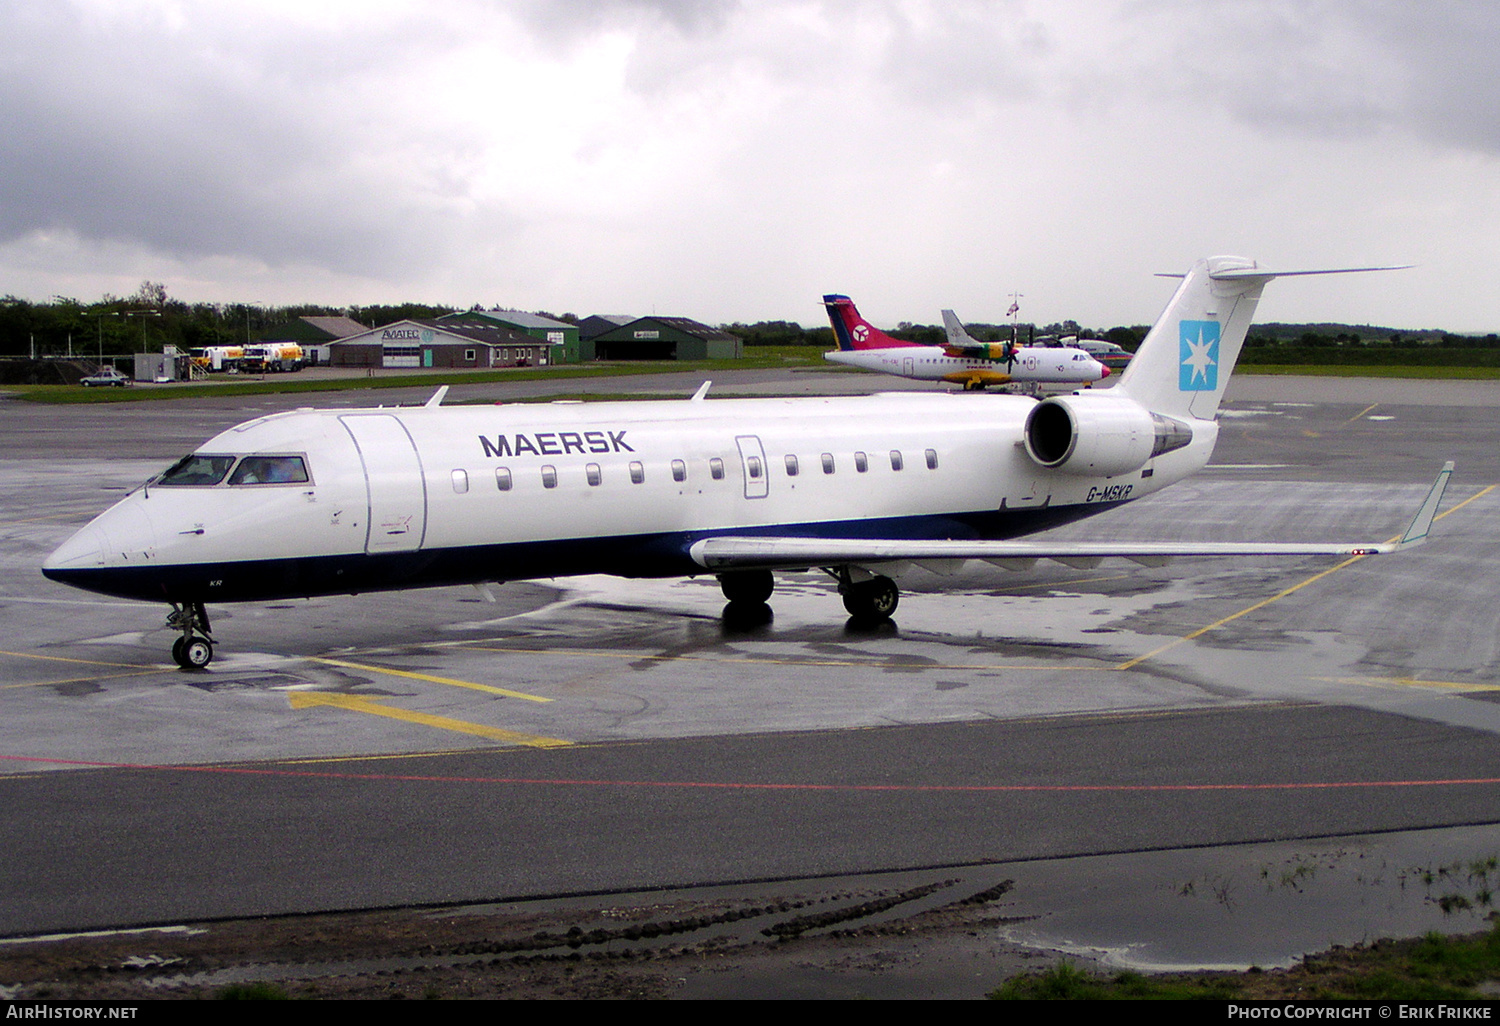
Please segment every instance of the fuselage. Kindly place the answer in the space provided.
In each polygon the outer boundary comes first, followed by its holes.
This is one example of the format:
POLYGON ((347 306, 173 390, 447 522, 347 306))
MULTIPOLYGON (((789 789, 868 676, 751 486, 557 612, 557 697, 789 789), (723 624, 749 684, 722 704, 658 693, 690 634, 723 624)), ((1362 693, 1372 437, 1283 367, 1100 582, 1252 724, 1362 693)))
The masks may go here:
POLYGON ((107 594, 173 602, 237 601, 592 573, 650 577, 705 573, 687 551, 695 541, 720 535, 950 539, 1009 538, 1070 521, 1158 490, 1206 464, 1216 433, 1213 422, 1195 422, 1192 444, 1113 478, 1064 473, 1038 466, 1020 443, 1033 400, 1025 397, 894 394, 851 398, 528 404, 288 412, 258 419, 220 433, 198 449, 188 472, 171 472, 137 489, 66 542, 43 565, 48 578, 107 594), (276 481, 267 470, 302 467, 276 481))
POLYGON ((1013 360, 953 355, 943 346, 901 346, 831 351, 823 354, 826 361, 918 380, 938 380, 959 383, 1004 384, 1010 383, 1083 384, 1101 380, 1110 373, 1103 365, 1081 349, 1065 347, 1024 347, 1017 349, 1013 360))

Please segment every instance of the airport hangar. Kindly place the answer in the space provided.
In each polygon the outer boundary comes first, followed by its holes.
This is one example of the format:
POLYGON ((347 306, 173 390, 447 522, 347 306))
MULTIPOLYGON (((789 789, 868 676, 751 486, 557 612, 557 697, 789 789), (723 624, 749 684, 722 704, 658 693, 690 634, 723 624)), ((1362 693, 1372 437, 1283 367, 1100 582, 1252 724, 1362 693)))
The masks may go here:
POLYGON ((583 360, 683 360, 738 359, 743 356, 743 343, 738 337, 686 317, 651 316, 638 318, 586 338, 580 344, 580 355, 583 360))
POLYGON ((498 324, 461 320, 422 320, 406 319, 329 343, 330 364, 337 367, 402 368, 473 368, 547 366, 561 361, 562 341, 550 342, 498 324))
POLYGON ((441 324, 468 323, 498 326, 555 346, 553 363, 579 363, 579 349, 580 331, 578 326, 538 314, 510 309, 494 308, 489 310, 473 309, 444 315, 437 319, 441 324))

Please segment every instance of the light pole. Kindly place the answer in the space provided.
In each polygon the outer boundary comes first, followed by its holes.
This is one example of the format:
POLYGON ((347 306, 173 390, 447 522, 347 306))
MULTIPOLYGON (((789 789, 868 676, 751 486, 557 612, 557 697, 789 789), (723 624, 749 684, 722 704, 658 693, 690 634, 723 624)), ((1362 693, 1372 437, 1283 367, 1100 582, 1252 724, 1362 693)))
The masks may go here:
POLYGON ((246 333, 246 340, 245 344, 247 348, 252 344, 251 331, 251 324, 250 317, 252 306, 259 306, 259 301, 247 301, 245 303, 246 333))
MULTIPOLYGON (((142 310, 140 311, 127 311, 122 315, 126 317, 135 316, 143 318, 148 317, 161 317, 160 311, 142 310)), ((146 321, 142 318, 142 354, 147 351, 146 321)))
POLYGON ((102 321, 104 316, 114 316, 118 317, 122 315, 117 312, 100 312, 98 315, 98 328, 99 363, 102 371, 104 360, 102 342, 102 321))

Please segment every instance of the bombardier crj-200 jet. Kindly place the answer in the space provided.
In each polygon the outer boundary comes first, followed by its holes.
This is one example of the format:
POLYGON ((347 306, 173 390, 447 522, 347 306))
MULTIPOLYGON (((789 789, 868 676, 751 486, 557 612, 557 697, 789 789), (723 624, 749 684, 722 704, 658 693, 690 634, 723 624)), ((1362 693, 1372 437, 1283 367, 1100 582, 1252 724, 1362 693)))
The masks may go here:
POLYGON ((873 622, 891 616, 899 597, 891 566, 908 563, 939 569, 970 558, 1016 568, 1042 557, 1076 562, 1117 555, 1153 566, 1168 556, 1380 553, 1422 542, 1452 467, 1445 467, 1404 536, 1395 544, 1078 543, 1021 538, 1149 495, 1202 469, 1215 447, 1219 404, 1263 288, 1276 275, 1241 257, 1200 260, 1187 274, 1115 389, 1048 397, 896 394, 835 398, 705 400, 707 384, 686 401, 440 406, 443 389, 423 407, 285 412, 256 419, 221 433, 113 506, 59 547, 42 566, 48 578, 103 594, 171 603, 175 660, 186 669, 206 666, 214 656, 207 604, 599 573, 638 578, 716 574, 730 604, 762 604, 773 594, 773 571, 818 568, 832 576, 852 617, 873 622))
POLYGON ((1066 346, 1018 346, 1011 342, 985 343, 971 337, 951 309, 942 310, 948 343, 939 347, 898 340, 863 319, 848 296, 827 294, 823 300, 840 349, 823 354, 827 361, 917 380, 940 381, 962 384, 965 390, 978 390, 993 384, 1086 384, 1107 378, 1111 371, 1081 348, 1066 346))

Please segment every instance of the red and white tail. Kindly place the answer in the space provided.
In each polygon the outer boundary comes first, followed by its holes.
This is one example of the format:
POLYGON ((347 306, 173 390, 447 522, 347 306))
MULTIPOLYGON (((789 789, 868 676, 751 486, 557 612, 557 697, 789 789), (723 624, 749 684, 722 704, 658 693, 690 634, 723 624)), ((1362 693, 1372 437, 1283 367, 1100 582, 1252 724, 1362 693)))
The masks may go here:
POLYGON ((824 295, 824 301, 839 349, 846 351, 909 347, 918 345, 891 337, 863 319, 848 296, 840 295, 824 295))

